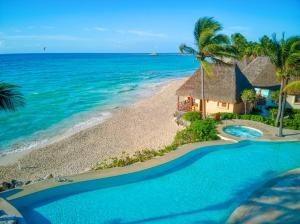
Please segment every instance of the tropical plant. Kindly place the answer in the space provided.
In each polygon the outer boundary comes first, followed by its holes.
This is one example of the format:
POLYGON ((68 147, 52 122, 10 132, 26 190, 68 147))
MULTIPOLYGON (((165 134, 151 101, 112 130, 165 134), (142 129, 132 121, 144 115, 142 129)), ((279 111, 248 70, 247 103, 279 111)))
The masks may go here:
MULTIPOLYGON (((230 40, 226 35, 217 33, 222 30, 221 24, 215 20, 211 17, 202 17, 196 22, 194 30, 194 37, 196 49, 190 47, 185 44, 181 44, 179 47, 180 52, 186 54, 190 54, 196 56, 196 59, 200 62, 201 80, 201 99, 204 103, 204 72, 209 76, 213 75, 212 74, 212 69, 209 63, 220 64, 228 64, 228 62, 224 62, 230 58, 236 58, 236 51, 234 47, 230 44, 230 40)), ((202 118, 205 118, 204 105, 202 102, 202 118)))
POLYGON ((274 121, 275 120, 277 116, 278 110, 277 108, 270 108, 269 111, 271 115, 271 117, 274 121))
POLYGON ((243 35, 239 33, 236 33, 231 35, 231 42, 232 44, 235 48, 237 52, 237 58, 240 60, 247 59, 245 58, 246 54, 246 50, 248 46, 249 45, 247 40, 243 35))
POLYGON ((19 86, 3 82, 0 82, 0 110, 9 111, 14 111, 19 107, 24 105, 24 99, 21 93, 17 90, 19 86))
POLYGON ((275 90, 277 91, 272 91, 271 94, 272 101, 276 103, 277 105, 279 101, 279 94, 280 94, 279 90, 275 90))
POLYGON ((278 132, 278 136, 282 136, 283 121, 287 94, 284 90, 290 78, 300 73, 300 36, 294 36, 286 39, 284 33, 279 41, 276 37, 276 33, 272 35, 272 38, 268 44, 264 49, 264 51, 274 65, 276 70, 276 75, 279 80, 281 84, 279 96, 278 107, 278 112, 277 117, 275 122, 275 126, 279 127, 278 132))
POLYGON ((182 118, 187 121, 193 122, 197 120, 200 120, 201 118, 198 112, 191 111, 193 112, 188 112, 183 115, 182 118))
POLYGON ((294 81, 290 83, 284 87, 283 92, 285 92, 292 95, 300 95, 300 81, 294 81))
POLYGON ((251 61, 255 59, 257 57, 262 55, 262 50, 260 44, 256 42, 249 42, 245 50, 245 53, 244 53, 246 57, 247 58, 251 61))
POLYGON ((246 89, 242 91, 241 98, 244 103, 245 114, 247 114, 247 104, 251 104, 255 102, 256 98, 256 92, 252 89, 246 89))
POLYGON ((263 36, 263 37, 259 39, 259 44, 257 48, 260 50, 258 50, 261 57, 263 54, 264 56, 268 54, 268 50, 272 45, 272 40, 266 35, 263 36))

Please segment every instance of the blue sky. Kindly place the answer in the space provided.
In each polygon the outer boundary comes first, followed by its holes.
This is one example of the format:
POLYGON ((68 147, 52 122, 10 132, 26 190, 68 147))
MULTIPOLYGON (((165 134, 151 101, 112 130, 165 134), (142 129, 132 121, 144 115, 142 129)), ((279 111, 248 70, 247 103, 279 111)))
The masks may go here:
POLYGON ((179 0, 89 0, 85 1, 81 0, 0 0, 0 53, 19 53, 42 52, 43 46, 47 46, 47 52, 149 52, 153 51, 162 52, 176 52, 180 43, 193 44, 193 27, 196 20, 203 16, 212 16, 223 24, 224 28, 222 32, 229 35, 239 31, 251 40, 256 40, 264 34, 270 35, 274 32, 279 33, 285 31, 288 36, 300 34, 300 0, 253 0, 249 1, 233 0, 179 0))

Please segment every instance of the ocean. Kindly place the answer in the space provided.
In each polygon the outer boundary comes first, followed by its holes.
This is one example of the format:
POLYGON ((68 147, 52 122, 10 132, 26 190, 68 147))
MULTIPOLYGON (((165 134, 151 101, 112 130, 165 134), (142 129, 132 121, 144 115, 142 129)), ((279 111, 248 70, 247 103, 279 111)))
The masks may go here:
POLYGON ((199 65, 192 56, 181 56, 174 54, 159 54, 159 56, 150 56, 146 54, 94 54, 84 53, 77 54, 70 53, 66 54, 14 54, 0 55, 0 81, 12 83, 20 86, 20 91, 24 96, 26 105, 15 112, 6 112, 0 111, 0 152, 5 153, 11 151, 28 149, 46 143, 55 137, 73 133, 101 122, 111 116, 111 110, 117 107, 124 106, 150 95, 163 84, 173 79, 185 77, 191 74, 199 65))

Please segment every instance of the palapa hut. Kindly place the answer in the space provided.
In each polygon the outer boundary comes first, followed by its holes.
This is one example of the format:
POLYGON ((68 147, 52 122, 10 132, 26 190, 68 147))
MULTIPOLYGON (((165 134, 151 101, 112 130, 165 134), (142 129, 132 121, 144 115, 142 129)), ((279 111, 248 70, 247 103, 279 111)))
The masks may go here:
MULTIPOLYGON (((280 86, 280 82, 277 80, 275 68, 268 57, 257 57, 251 63, 237 62, 231 66, 219 65, 212 65, 213 76, 209 78, 204 74, 204 109, 205 114, 210 114, 219 112, 244 113, 244 106, 241 100, 241 94, 244 89, 255 89, 258 95, 260 95, 266 98, 266 106, 275 106, 275 105, 271 98, 271 91, 279 90, 280 86)), ((201 95, 201 81, 200 68, 194 72, 194 74, 175 92, 178 97, 177 104, 177 110, 182 111, 197 111, 201 112, 202 108, 201 95)), ((300 109, 300 95, 288 95, 287 100, 287 105, 288 107, 300 109)))
POLYGON ((280 83, 276 77, 276 73, 274 65, 273 65, 268 57, 258 57, 255 59, 245 67, 242 71, 254 88, 267 89, 271 90, 272 89, 276 90, 280 88, 280 83))
POLYGON ((279 90, 280 86, 280 82, 279 81, 276 77, 276 73, 274 65, 273 65, 268 57, 258 57, 255 59, 245 67, 242 71, 252 85, 255 89, 258 95, 260 95, 266 99, 266 106, 275 106, 275 104, 272 100, 271 92, 274 91, 279 90))
MULTIPOLYGON (((240 113, 244 112, 244 105, 242 102, 240 97, 243 90, 246 89, 251 89, 253 88, 246 77, 243 74, 237 64, 227 66, 229 65, 212 65, 212 71, 213 75, 209 78, 205 73, 204 78, 204 110, 205 114, 210 114, 219 112, 223 112, 240 113)), ((194 73, 176 92, 178 97, 177 108, 180 111, 197 111, 201 112, 202 108, 201 91, 202 93, 201 84, 201 79, 200 68, 194 72, 194 73)))
MULTIPOLYGON (((271 92, 275 90, 280 90, 280 81, 276 77, 275 65, 273 65, 268 57, 258 57, 245 67, 242 71, 255 89, 257 93, 261 95, 266 98, 266 106, 275 106, 274 102, 272 102, 271 92)), ((295 95, 291 94, 287 96, 287 107, 289 108, 300 109, 300 95, 295 95)), ((294 78, 290 81, 300 80, 300 78, 294 78)))

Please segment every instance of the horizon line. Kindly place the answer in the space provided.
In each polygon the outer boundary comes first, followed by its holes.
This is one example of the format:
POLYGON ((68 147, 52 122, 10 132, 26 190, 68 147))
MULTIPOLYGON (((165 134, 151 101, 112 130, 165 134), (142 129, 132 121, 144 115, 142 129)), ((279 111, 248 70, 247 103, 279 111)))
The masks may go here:
MULTIPOLYGON (((149 54, 154 52, 29 52, 21 53, 17 52, 19 53, 0 53, 0 55, 4 55, 19 54, 149 54)), ((182 54, 179 52, 156 52, 154 53, 161 54, 182 54)))

